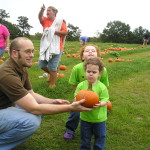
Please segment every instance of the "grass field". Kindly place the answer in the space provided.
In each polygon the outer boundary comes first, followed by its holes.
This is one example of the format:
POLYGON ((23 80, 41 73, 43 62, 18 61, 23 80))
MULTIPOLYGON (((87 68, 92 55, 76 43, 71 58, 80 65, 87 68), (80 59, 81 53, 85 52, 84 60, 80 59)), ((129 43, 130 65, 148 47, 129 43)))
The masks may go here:
MULTIPOLYGON (((109 52, 100 56, 103 58, 103 61, 108 71, 110 84, 109 88, 110 100, 113 105, 113 110, 109 113, 107 123, 107 137, 106 150, 150 150, 150 83, 150 57, 147 56, 150 55, 150 44, 146 47, 141 47, 141 45, 135 44, 123 44, 101 43, 92 43, 100 46, 101 52, 105 51, 109 52), (107 61, 110 58, 116 59, 119 54, 120 58, 124 59, 124 62, 113 62, 111 63, 107 61), (124 47, 128 50, 117 51, 107 50, 112 47, 124 47), (128 59, 132 60, 132 62, 127 62, 128 59)), ((80 140, 80 132, 78 127, 74 140, 70 141, 64 141, 63 136, 65 129, 65 123, 67 120, 69 113, 63 113, 61 114, 45 116, 39 129, 35 134, 15 149, 13 150, 79 150, 80 140)), ((65 51, 64 49, 65 54, 63 54, 60 64, 64 64, 68 67, 66 71, 58 71, 66 76, 63 78, 58 78, 57 83, 57 89, 48 89, 49 84, 46 82, 46 78, 39 79, 38 77, 44 73, 38 66, 34 64, 32 68, 29 69, 29 73, 30 77, 33 87, 34 91, 48 97, 53 98, 57 98, 66 99, 72 102, 73 98, 73 92, 68 82, 72 67, 76 64, 80 62, 80 59, 72 57, 72 53, 73 54, 79 54, 80 47, 79 42, 66 42, 65 51), (71 57, 67 57, 67 53, 71 55, 71 57)), ((34 62, 38 61, 39 51, 35 51, 35 57, 33 61, 34 62)), ((39 50, 39 41, 33 41, 35 46, 35 50, 39 50)))

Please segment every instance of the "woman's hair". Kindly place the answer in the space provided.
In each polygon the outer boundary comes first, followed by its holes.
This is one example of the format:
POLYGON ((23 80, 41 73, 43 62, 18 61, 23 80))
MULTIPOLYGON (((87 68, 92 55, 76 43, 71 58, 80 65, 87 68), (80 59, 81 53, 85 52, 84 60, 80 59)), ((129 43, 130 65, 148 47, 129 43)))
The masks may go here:
POLYGON ((81 61, 85 61, 83 59, 83 55, 84 51, 87 46, 91 46, 95 47, 95 48, 97 52, 97 55, 99 58, 100 54, 100 48, 99 50, 98 46, 92 44, 88 44, 84 46, 83 46, 80 51, 80 57, 81 61))
POLYGON ((87 65, 91 64, 92 65, 97 65, 99 68, 99 72, 102 72, 104 67, 103 63, 102 63, 98 57, 94 57, 96 58, 90 58, 85 61, 84 68, 86 71, 87 65))
POLYGON ((47 7, 51 9, 55 12, 55 16, 58 12, 58 11, 55 7, 51 6, 47 7))

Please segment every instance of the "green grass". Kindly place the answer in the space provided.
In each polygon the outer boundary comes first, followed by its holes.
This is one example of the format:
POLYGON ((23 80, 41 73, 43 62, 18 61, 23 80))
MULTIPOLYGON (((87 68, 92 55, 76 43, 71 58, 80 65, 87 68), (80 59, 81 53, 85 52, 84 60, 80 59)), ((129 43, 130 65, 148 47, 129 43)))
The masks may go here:
MULTIPOLYGON (((125 62, 117 62, 109 63, 107 58, 116 58, 110 53, 101 56, 105 59, 103 61, 108 71, 109 77, 110 85, 109 89, 110 99, 113 105, 113 110, 109 113, 107 123, 107 137, 106 150, 150 150, 150 114, 149 116, 150 108, 150 57, 147 56, 150 54, 150 46, 138 48, 139 44, 124 44, 102 43, 93 43, 100 47, 101 51, 108 48, 112 47, 119 47, 136 48, 133 50, 123 51, 119 51, 120 57, 121 58, 125 59, 125 62), (132 60, 132 62, 127 62, 128 58, 132 60)), ((23 143, 13 150, 79 150, 80 140, 80 132, 78 127, 75 137, 74 141, 64 141, 63 136, 65 129, 65 124, 67 120, 69 112, 65 113, 54 115, 45 116, 39 129, 35 134, 23 143)), ((39 79, 38 76, 43 74, 43 71, 36 65, 29 69, 29 73, 30 77, 33 87, 34 91, 43 95, 47 97, 54 98, 68 99, 71 103, 73 99, 73 92, 68 82, 72 67, 76 64, 80 62, 80 58, 67 58, 65 53, 63 55, 60 64, 64 64, 68 67, 66 71, 61 71, 66 76, 63 78, 58 78, 57 83, 57 88, 52 90, 48 88, 49 83, 46 82, 47 78, 39 79)), ((80 42, 66 42, 65 50, 63 51, 73 54, 80 49, 80 42)), ((39 49, 39 41, 34 41, 35 49, 39 49)), ((34 61, 38 61, 39 52, 35 52, 35 56, 34 61)))

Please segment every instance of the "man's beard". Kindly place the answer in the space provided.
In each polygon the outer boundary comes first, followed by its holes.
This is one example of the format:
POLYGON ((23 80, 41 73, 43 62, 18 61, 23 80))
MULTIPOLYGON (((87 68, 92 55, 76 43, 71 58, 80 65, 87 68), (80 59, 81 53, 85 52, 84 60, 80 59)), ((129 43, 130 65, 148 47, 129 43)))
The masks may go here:
MULTIPOLYGON (((28 65, 28 64, 24 62, 23 64, 22 62, 22 66, 25 67, 31 68, 32 67, 32 63, 31 65, 28 65)), ((18 53, 18 61, 19 59, 21 63, 22 61, 22 57, 20 53, 18 53)))

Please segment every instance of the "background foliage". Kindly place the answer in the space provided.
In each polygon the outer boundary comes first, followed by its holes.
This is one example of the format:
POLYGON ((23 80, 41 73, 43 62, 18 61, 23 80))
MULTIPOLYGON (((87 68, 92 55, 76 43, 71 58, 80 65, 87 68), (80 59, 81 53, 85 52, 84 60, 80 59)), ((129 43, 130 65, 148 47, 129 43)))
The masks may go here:
MULTIPOLYGON (((135 28, 132 32, 129 24, 126 24, 120 21, 109 21, 101 34, 98 30, 95 36, 96 37, 91 37, 90 40, 92 42, 102 42, 121 43, 138 43, 138 44, 143 42, 143 38, 144 34, 148 34, 150 37, 150 31, 147 30, 142 27, 141 26, 136 28, 135 28)), ((7 26, 9 30, 11 35, 11 39, 13 39, 16 37, 21 36, 25 36, 29 37, 34 40, 40 40, 42 35, 42 33, 35 33, 34 35, 30 35, 29 32, 31 28, 33 28, 32 26, 28 24, 28 18, 24 16, 19 16, 17 20, 18 22, 18 24, 17 25, 10 23, 12 22, 7 21, 8 18, 10 18, 9 13, 6 13, 6 11, 2 9, 0 9, 0 20, 1 20, 3 24, 7 26)), ((67 41, 78 41, 82 31, 81 31, 79 27, 76 26, 69 23, 68 26, 68 34, 66 38, 67 41)))

